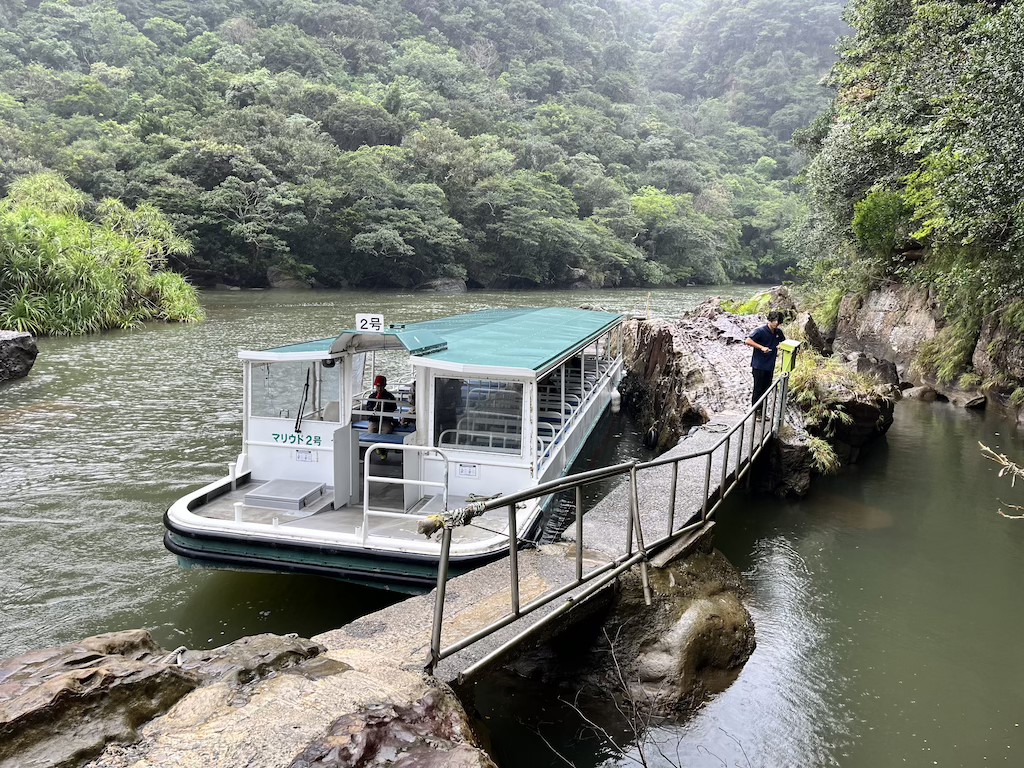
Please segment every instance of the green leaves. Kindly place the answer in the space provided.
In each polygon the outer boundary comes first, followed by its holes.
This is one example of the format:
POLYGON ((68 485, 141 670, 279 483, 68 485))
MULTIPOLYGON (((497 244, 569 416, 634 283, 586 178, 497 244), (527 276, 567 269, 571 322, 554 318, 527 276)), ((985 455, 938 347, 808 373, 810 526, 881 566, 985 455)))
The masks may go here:
POLYGON ((84 197, 56 174, 41 174, 20 180, 0 205, 0 325, 43 335, 79 335, 114 328, 127 328, 149 319, 189 321, 203 318, 196 291, 180 276, 161 271, 169 254, 187 252, 189 247, 154 208, 144 205, 133 211, 117 201, 103 201, 97 221, 90 222, 78 216, 84 197))
POLYGON ((827 64, 839 14, 834 5, 809 7, 805 1, 647 4, 474 0, 347 3, 337 0, 291 0, 283 4, 82 0, 27 3, 7 3, 0 31, 0 188, 41 169, 57 169, 85 194, 76 205, 135 231, 154 269, 165 263, 201 282, 263 286, 281 271, 323 286, 405 287, 438 275, 464 275, 474 285, 641 284, 781 276, 793 261, 783 237, 798 194, 784 182, 802 162, 785 142, 792 127, 808 119, 825 97, 815 83, 827 64), (162 213, 194 246, 190 251, 138 221, 149 218, 143 203, 162 213), (647 187, 669 196, 669 209, 659 215, 647 187), (99 200, 123 199, 121 211, 99 200))

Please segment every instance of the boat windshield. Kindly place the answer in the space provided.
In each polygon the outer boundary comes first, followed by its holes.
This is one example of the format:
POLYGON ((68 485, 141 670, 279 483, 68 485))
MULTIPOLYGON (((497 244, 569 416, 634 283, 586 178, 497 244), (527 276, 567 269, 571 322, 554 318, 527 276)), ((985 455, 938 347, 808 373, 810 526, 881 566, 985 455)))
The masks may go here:
POLYGON ((280 361, 276 362, 259 362, 252 365, 250 393, 250 416, 260 418, 281 418, 286 419, 311 418, 337 421, 339 417, 337 404, 340 394, 341 366, 326 367, 321 362, 305 361, 280 361))

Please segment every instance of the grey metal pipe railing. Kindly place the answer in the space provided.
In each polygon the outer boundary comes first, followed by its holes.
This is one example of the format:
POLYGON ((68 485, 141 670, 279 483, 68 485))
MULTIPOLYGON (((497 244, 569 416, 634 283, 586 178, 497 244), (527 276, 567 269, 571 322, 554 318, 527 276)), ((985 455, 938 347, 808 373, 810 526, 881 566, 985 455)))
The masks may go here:
POLYGON ((784 374, 751 406, 742 419, 709 448, 687 454, 644 462, 631 461, 563 477, 482 503, 476 508, 483 513, 506 505, 509 514, 510 596, 513 611, 465 638, 442 649, 440 645, 451 542, 451 528, 447 526, 443 530, 431 640, 430 656, 426 669, 431 673, 438 662, 588 582, 595 582, 529 628, 465 670, 460 676, 478 668, 606 584, 639 561, 646 602, 650 604, 650 589, 647 568, 648 553, 687 533, 699 529, 710 520, 729 494, 749 470, 771 436, 781 429, 786 402, 788 374, 784 374), (518 578, 518 536, 515 509, 519 502, 544 497, 565 490, 576 490, 576 558, 575 579, 542 595, 525 605, 520 605, 518 578), (583 574, 583 512, 582 489, 584 485, 626 474, 630 475, 629 500, 630 509, 626 523, 626 551, 623 556, 583 574), (668 534, 647 546, 644 542, 636 479, 638 471, 673 464, 668 534), (705 456, 704 497, 697 520, 674 528, 675 509, 679 463, 705 456), (744 454, 744 439, 747 419, 755 420, 757 410, 764 407, 770 394, 772 398, 770 421, 764 414, 760 439, 756 439, 756 423, 751 425, 746 458, 744 454), (715 452, 721 448, 723 453, 720 485, 715 502, 710 505, 710 486, 715 452), (729 484, 732 437, 738 432, 735 471, 729 484), (637 552, 632 550, 636 538, 637 552))

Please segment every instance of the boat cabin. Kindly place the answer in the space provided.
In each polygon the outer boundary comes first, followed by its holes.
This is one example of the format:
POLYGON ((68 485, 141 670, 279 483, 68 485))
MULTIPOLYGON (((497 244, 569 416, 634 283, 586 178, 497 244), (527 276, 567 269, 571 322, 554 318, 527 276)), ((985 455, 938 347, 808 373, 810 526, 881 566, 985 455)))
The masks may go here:
MULTIPOLYGON (((177 500, 165 517, 165 544, 188 567, 233 567, 326 573, 362 583, 396 582, 413 591, 428 586, 440 547, 417 530, 423 518, 463 506, 474 500, 521 490, 564 475, 613 397, 622 371, 621 315, 580 309, 544 308, 490 310, 413 324, 348 330, 335 337, 259 351, 241 351, 244 386, 241 451, 226 477, 177 500), (380 374, 388 380, 382 393, 371 385, 380 374)), ((504 514, 458 530, 452 541, 452 560, 460 568, 507 552, 508 516, 504 514)), ((541 519, 542 505, 535 500, 515 510, 519 536, 529 536, 541 519)))
POLYGON ((571 461, 579 447, 567 440, 572 425, 583 418, 602 380, 612 374, 621 348, 619 315, 600 312, 551 308, 486 311, 406 326, 391 326, 379 332, 350 330, 334 338, 260 351, 242 351, 245 387, 242 451, 236 471, 269 481, 286 478, 300 498, 304 489, 331 488, 335 507, 360 503, 388 485, 404 487, 402 510, 421 509, 427 512, 452 505, 450 500, 512 492, 540 481, 550 466, 571 461), (371 385, 375 377, 396 364, 386 353, 399 350, 407 357, 405 374, 387 376, 387 390, 396 397, 393 406, 377 402, 371 385), (377 432, 374 421, 387 421, 391 433, 377 432))

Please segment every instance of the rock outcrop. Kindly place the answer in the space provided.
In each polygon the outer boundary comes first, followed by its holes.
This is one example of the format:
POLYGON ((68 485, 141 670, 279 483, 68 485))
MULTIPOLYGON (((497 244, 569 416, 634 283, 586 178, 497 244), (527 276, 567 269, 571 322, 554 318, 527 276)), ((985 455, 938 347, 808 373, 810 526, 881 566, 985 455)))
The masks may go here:
POLYGON ((21 378, 28 375, 38 355, 38 348, 34 337, 29 333, 14 331, 0 330, 0 382, 21 378))
POLYGON ((1024 346, 1021 342, 1019 321, 1015 322, 1005 310, 985 317, 972 358, 972 362, 975 372, 989 383, 986 394, 1001 408, 1016 414, 1017 423, 1024 426, 1024 409, 1019 398, 1024 389, 1024 346))
POLYGON ((1002 313, 997 312, 987 316, 983 322, 979 338, 972 357, 972 364, 977 374, 986 379, 994 377, 1000 374, 1014 381, 1024 383, 1024 346, 1021 342, 1021 331, 1002 313))
MULTIPOLYGON (((751 394, 750 349, 742 343, 765 319, 760 316, 736 316, 724 311, 717 299, 709 299, 676 322, 635 320, 627 324, 625 342, 626 377, 620 387, 625 404, 651 436, 650 444, 664 449, 676 444, 694 425, 705 424, 713 414, 729 410, 743 411, 748 408, 751 394)), ((849 367, 879 380, 878 391, 862 392, 845 386, 840 382, 830 383, 828 397, 837 412, 844 414, 841 420, 829 420, 820 414, 798 415, 791 410, 789 421, 771 447, 768 460, 769 472, 758 471, 758 489, 782 496, 803 495, 809 489, 812 464, 807 433, 827 439, 843 463, 855 462, 865 445, 884 433, 892 423, 894 399, 899 397, 898 379, 893 364, 857 353, 849 355, 849 367)), ((806 317, 801 326, 804 330, 813 326, 813 320, 806 317)))
POLYGON ((131 743, 138 738, 137 728, 166 710, 200 684, 198 675, 165 661, 166 654, 143 629, 97 636, 74 644, 31 652, 0 663, 0 768, 75 765, 99 753, 108 742, 131 743))
POLYGON ((832 348, 831 344, 824 336, 811 315, 806 312, 799 312, 794 321, 804 341, 813 349, 820 354, 827 355, 832 355, 832 348))
POLYGON ((745 410, 749 405, 752 388, 750 369, 750 349, 742 342, 765 320, 757 316, 735 316, 724 311, 717 299, 710 299, 674 323, 661 320, 633 320, 626 323, 624 357, 627 374, 620 388, 624 403, 645 427, 655 429, 657 447, 664 449, 676 444, 690 428, 707 422, 713 413, 729 410, 745 410))
POLYGON ((274 267, 267 269, 267 285, 271 288, 285 290, 311 290, 313 286, 310 281, 306 279, 274 267))
POLYGON ((923 383, 919 373, 913 369, 914 358, 923 343, 933 338, 942 327, 941 308, 936 298, 927 289, 913 285, 895 285, 884 289, 870 292, 867 296, 850 295, 844 298, 840 306, 833 346, 836 352, 842 354, 861 352, 873 357, 894 362, 901 380, 917 384, 923 383))
MULTIPOLYGON (((849 295, 841 303, 834 343, 835 350, 847 354, 859 352, 875 359, 894 363, 901 387, 930 387, 938 397, 965 408, 983 408, 987 402, 986 394, 1000 405, 1016 408, 1009 398, 1015 390, 1024 386, 1024 347, 1020 343, 1020 329, 1006 309, 995 312, 985 318, 971 358, 976 380, 984 381, 989 389, 961 381, 943 382, 914 366, 923 344, 937 336, 944 326, 942 307, 932 292, 918 285, 892 285, 863 296, 849 295)), ((1018 411, 1018 419, 1024 418, 1024 411, 1018 411)))
POLYGON ((416 285, 414 290, 420 292, 447 294, 461 294, 467 292, 467 286, 465 280, 454 278, 438 278, 416 285))
POLYGON ((74 644, 25 654, 0 664, 0 768, 26 768, 86 766, 93 768, 236 768, 240 766, 404 766, 437 766, 493 768, 493 763, 475 745, 468 720, 451 691, 415 673, 393 667, 359 651, 330 650, 317 643, 291 636, 257 635, 209 651, 161 650, 145 630, 129 630, 90 638, 74 644))

